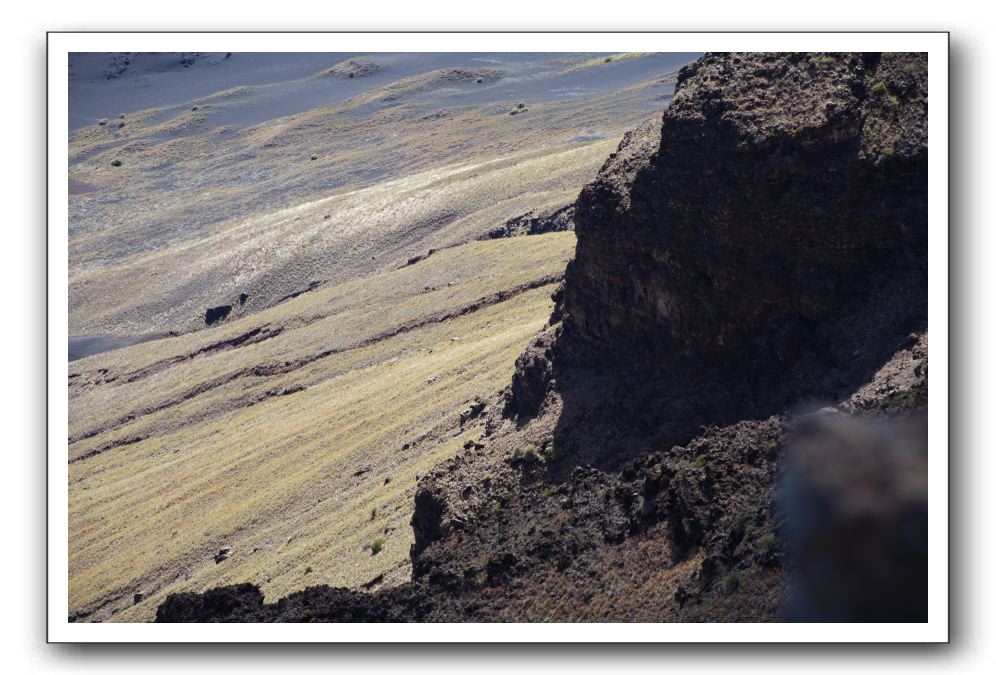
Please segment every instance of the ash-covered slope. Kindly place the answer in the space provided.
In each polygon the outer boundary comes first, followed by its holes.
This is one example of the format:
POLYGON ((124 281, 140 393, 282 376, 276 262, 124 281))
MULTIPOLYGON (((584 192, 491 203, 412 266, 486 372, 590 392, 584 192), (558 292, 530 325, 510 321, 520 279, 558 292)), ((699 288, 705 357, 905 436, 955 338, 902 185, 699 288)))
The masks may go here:
POLYGON ((923 620, 926 610, 926 454, 922 422, 927 404, 926 268, 926 59, 914 54, 710 54, 682 71, 673 103, 659 123, 630 134, 578 199, 576 214, 578 244, 549 327, 522 356, 505 399, 484 405, 482 436, 421 481, 415 500, 412 584, 374 594, 318 586, 269 605, 249 586, 172 596, 159 608, 159 621, 308 621, 377 620, 462 621, 630 621, 923 620))

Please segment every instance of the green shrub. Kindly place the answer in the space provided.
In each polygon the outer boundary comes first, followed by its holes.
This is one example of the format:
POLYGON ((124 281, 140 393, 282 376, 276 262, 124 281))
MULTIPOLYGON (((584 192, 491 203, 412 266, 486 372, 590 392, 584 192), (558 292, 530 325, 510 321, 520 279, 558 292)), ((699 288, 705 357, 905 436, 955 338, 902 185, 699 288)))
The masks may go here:
POLYGON ((774 553, 777 543, 777 539, 775 533, 767 533, 759 539, 758 546, 762 555, 768 557, 774 553))
POLYGON ((889 92, 887 85, 883 82, 879 82, 871 87, 870 92, 872 94, 875 96, 882 97, 886 96, 889 92))
POLYGON ((691 464, 692 467, 698 469, 706 467, 708 463, 708 459, 706 455, 702 454, 695 457, 691 464))
POLYGON ((125 117, 126 117, 124 113, 120 113, 119 115, 119 119, 125 119, 125 117))
POLYGON ((371 552, 375 555, 382 551, 384 543, 383 538, 377 538, 372 541, 370 546, 371 552))
POLYGON ((307 565, 304 569, 305 574, 309 574, 313 572, 313 568, 311 565, 307 565))
POLYGON ((513 461, 520 461, 528 463, 533 463, 539 461, 541 457, 539 449, 534 446, 528 446, 525 448, 517 448, 513 454, 513 461))
POLYGON ((542 494, 545 498, 549 498, 554 496, 558 494, 559 490, 556 486, 552 486, 545 489, 542 494))

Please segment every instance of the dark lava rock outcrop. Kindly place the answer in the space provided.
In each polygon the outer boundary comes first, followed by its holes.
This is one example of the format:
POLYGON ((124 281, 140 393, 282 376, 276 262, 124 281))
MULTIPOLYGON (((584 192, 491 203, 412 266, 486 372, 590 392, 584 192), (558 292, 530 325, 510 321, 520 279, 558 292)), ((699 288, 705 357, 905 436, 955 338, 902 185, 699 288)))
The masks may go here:
POLYGON ((577 256, 568 269, 550 325, 521 356, 503 401, 492 401, 462 422, 482 425, 481 438, 420 480, 415 499, 412 583, 374 593, 315 586, 268 605, 251 585, 173 595, 159 608, 159 621, 625 621, 922 620, 927 607, 923 551, 925 443, 898 443, 890 425, 901 422, 920 440, 927 401, 926 266, 926 60, 921 54, 709 54, 681 72, 674 100, 661 120, 629 134, 576 203, 577 256), (795 481, 803 492, 786 493, 783 483, 795 446, 849 449, 808 456, 823 476, 850 475, 833 458, 876 456, 872 473, 854 478, 855 492, 831 480, 795 481), (821 504, 820 519, 787 518, 786 505, 821 504), (881 573, 892 566, 906 571, 887 584, 881 573), (855 433, 833 426, 838 417, 853 421, 855 433), (878 474, 890 488, 873 500, 878 474), (826 557, 825 540, 845 554, 826 557), (826 569, 843 571, 829 580, 819 576, 826 569))
POLYGON ((747 350, 771 349, 777 359, 791 360, 793 347, 813 325, 838 319, 887 276, 926 273, 927 55, 915 54, 751 54, 710 54, 680 71, 676 92, 662 123, 629 134, 577 201, 577 257, 568 269, 564 292, 565 334, 578 359, 669 368, 683 361, 739 361, 747 350))

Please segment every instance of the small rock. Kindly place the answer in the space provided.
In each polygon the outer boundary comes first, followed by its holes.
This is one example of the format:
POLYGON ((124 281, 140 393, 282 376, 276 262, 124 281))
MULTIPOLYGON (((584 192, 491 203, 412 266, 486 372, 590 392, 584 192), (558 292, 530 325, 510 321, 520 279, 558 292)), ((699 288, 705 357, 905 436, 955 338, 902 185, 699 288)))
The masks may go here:
POLYGON ((141 602, 145 598, 145 594, 143 592, 139 592, 134 594, 133 599, 133 604, 137 604, 141 602))
POLYGON ((231 547, 222 547, 214 557, 216 564, 218 564, 231 556, 233 551, 231 547))

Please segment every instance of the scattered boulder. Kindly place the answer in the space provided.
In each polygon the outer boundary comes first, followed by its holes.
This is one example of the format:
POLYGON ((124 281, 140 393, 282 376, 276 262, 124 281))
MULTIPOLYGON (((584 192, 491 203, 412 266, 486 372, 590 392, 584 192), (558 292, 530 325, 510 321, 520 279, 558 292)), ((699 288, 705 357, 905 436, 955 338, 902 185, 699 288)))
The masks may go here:
POLYGON ((215 307, 206 309, 205 314, 205 324, 208 326, 214 325, 222 321, 227 318, 232 310, 232 305, 222 305, 215 307))
POLYGON ((232 547, 227 546, 221 548, 213 557, 216 564, 218 564, 223 561, 227 559, 232 555, 233 551, 232 547))

